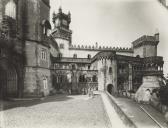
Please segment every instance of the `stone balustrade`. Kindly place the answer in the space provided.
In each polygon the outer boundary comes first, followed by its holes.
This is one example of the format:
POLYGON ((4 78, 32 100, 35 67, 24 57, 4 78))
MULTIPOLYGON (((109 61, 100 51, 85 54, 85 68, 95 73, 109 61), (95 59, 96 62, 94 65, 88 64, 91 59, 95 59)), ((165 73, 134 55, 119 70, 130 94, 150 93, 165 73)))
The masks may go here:
POLYGON ((143 58, 143 62, 146 63, 154 64, 152 63, 157 64, 163 63, 163 57, 157 56, 153 56, 155 57, 149 57, 143 58))

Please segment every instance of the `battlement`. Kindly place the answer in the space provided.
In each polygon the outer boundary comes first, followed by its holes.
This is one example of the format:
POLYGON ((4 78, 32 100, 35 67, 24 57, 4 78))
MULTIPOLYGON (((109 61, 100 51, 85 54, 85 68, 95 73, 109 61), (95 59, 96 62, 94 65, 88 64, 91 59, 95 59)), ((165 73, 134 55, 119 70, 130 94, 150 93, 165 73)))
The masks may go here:
POLYGON ((133 53, 133 49, 132 48, 128 48, 127 46, 127 48, 123 47, 115 47, 103 46, 91 45, 93 46, 89 45, 70 45, 69 49, 72 50, 86 50, 87 52, 87 50, 91 51, 89 50, 94 51, 111 51, 124 52, 128 52, 133 53))
POLYGON ((153 36, 151 36, 145 35, 139 38, 132 42, 133 46, 133 48, 139 47, 143 45, 149 45, 147 44, 153 45, 157 45, 159 42, 159 33, 157 33, 153 36))

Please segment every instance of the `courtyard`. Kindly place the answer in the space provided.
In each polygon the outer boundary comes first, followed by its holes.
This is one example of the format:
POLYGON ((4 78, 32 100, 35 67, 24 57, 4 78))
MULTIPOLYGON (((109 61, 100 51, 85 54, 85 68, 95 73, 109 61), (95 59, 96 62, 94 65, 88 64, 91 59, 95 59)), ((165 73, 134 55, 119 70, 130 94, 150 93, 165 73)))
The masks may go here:
POLYGON ((111 127, 108 116, 106 114, 101 97, 97 95, 93 98, 89 98, 88 95, 79 95, 73 96, 61 95, 57 95, 55 96, 51 96, 39 101, 34 101, 22 104, 20 102, 20 106, 11 109, 7 109, 3 111, 0 111, 0 127, 3 128, 107 128, 111 127))

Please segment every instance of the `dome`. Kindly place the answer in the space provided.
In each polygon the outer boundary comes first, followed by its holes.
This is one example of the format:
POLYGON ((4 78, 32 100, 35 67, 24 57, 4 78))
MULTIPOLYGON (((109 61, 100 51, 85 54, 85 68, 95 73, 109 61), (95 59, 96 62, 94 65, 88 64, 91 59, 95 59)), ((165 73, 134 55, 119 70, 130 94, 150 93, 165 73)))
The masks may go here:
POLYGON ((5 15, 10 17, 14 19, 16 19, 16 5, 14 1, 15 0, 11 0, 6 4, 5 9, 5 15))

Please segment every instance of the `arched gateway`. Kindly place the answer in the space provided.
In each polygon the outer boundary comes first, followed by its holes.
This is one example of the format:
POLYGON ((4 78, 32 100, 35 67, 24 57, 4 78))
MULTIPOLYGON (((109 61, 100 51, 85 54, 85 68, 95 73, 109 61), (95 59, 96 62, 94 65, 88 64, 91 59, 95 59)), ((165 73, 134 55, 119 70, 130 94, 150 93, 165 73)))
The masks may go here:
POLYGON ((5 62, 1 61, 0 62, 0 99, 3 99, 9 97, 13 97, 17 96, 18 92, 18 85, 17 87, 18 83, 17 81, 18 79, 17 74, 15 68, 12 66, 7 65, 5 62))
POLYGON ((114 86, 112 84, 108 84, 107 87, 107 91, 111 94, 115 93, 114 92, 114 86))

